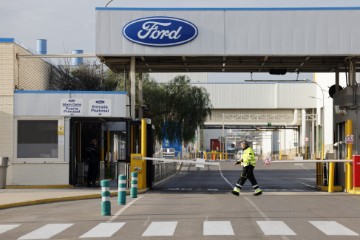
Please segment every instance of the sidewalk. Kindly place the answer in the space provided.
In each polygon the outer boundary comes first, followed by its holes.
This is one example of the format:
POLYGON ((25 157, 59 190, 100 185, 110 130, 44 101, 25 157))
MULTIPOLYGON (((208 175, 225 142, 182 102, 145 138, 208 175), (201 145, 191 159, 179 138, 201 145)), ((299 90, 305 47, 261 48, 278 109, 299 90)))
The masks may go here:
MULTIPOLYGON (((57 202, 78 200, 91 199, 101 198, 101 188, 99 187, 97 188, 82 188, 60 189, 48 188, 50 189, 0 189, 0 209, 40 204, 57 202)), ((117 188, 110 188, 111 196, 117 196, 117 188)), ((147 190, 139 190, 138 193, 143 193, 147 190)))

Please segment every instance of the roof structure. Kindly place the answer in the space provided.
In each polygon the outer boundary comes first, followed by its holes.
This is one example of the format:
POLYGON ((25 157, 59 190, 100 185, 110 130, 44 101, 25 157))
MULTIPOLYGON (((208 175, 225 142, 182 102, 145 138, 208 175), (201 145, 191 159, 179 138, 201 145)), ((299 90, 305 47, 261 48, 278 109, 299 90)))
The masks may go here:
MULTIPOLYGON (((283 74, 287 72, 321 72, 348 71, 348 59, 354 59, 356 64, 360 55, 360 30, 355 23, 360 22, 360 2, 356 0, 305 0, 296 2, 283 0, 249 0, 239 1, 231 0, 217 1, 211 0, 185 1, 166 1, 162 0, 146 1, 131 1, 125 0, 120 2, 121 6, 110 8, 96 8, 97 23, 96 38, 96 55, 112 69, 119 72, 130 69, 130 57, 135 57, 136 72, 268 72, 276 74, 283 74), (187 34, 182 31, 189 26, 193 26, 195 33, 187 40, 174 44, 170 41, 187 34)), ((357 65, 355 70, 360 70, 357 65)))

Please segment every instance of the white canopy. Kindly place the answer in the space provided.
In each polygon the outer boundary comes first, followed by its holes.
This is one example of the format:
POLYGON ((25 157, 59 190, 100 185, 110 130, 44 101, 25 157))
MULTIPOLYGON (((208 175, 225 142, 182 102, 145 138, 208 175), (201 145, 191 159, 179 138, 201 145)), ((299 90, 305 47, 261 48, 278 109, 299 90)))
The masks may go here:
POLYGON ((360 21, 360 2, 356 0, 341 1, 337 0, 305 0, 301 1, 267 0, 238 1, 232 0, 216 1, 210 0, 186 1, 166 1, 162 0, 148 1, 126 1, 119 2, 120 6, 111 8, 97 8, 96 54, 115 70, 121 71, 129 65, 129 57, 136 56, 136 67, 142 71, 204 71, 259 72, 282 68, 292 72, 326 72, 339 70, 344 72, 347 58, 360 56, 360 29, 357 25, 360 21), (192 30, 189 38, 174 44, 172 40, 185 36, 184 28, 192 30), (177 26, 172 28, 166 28, 173 25, 177 26))

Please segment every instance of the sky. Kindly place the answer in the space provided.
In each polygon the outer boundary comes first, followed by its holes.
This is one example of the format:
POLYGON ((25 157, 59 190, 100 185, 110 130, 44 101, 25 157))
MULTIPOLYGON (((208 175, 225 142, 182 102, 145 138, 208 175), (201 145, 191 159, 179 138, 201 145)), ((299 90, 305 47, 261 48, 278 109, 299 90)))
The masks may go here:
POLYGON ((81 49, 86 53, 95 53, 95 7, 105 7, 108 0, 0 0, 0 38, 15 38, 15 41, 19 42, 29 49, 36 50, 36 39, 47 39, 48 54, 56 54, 71 53, 72 50, 81 49))
MULTIPOLYGON (((28 49, 32 50, 32 52, 36 52, 36 43, 37 39, 47 39, 47 54, 68 54, 75 50, 79 49, 89 54, 95 53, 95 7, 104 7, 110 0, 0 0, 0 38, 14 38, 16 42, 20 43, 28 49)), ((230 82, 246 80, 251 80, 249 73, 229 73, 225 74, 219 73, 209 73, 209 82, 216 82, 220 78, 226 78, 230 82)), ((279 76, 257 73, 252 76, 254 80, 270 79, 277 80, 295 80, 298 76, 292 72, 283 76, 279 76)), ((312 74, 299 73, 299 80, 312 79, 312 74)), ((120 0, 115 0, 109 4, 109 7, 116 7, 120 0)))

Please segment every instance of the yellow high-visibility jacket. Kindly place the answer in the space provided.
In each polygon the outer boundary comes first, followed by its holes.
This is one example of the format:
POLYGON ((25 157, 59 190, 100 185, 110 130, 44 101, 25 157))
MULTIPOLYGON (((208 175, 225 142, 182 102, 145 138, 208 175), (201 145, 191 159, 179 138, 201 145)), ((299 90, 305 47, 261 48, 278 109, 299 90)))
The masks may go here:
POLYGON ((242 166, 246 166, 250 165, 254 166, 256 165, 256 161, 253 149, 250 147, 246 148, 243 152, 242 157, 243 162, 242 160, 242 166))

